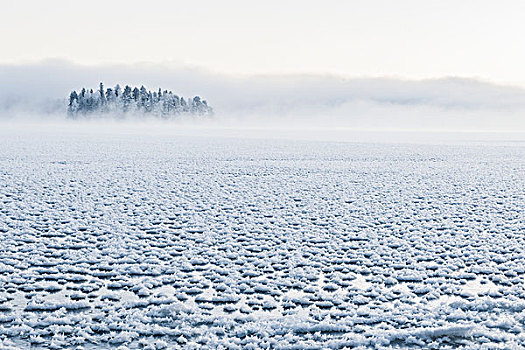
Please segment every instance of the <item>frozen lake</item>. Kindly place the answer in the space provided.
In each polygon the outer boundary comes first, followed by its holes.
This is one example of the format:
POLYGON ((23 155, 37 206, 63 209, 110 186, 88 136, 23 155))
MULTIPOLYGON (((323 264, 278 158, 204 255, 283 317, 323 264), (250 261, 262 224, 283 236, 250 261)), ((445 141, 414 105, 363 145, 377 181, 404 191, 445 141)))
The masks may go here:
POLYGON ((0 348, 70 348, 193 349, 312 349, 356 347, 397 348, 525 348, 525 147, 524 143, 388 144, 332 142, 136 133, 25 132, 15 128, 0 133, 0 348))

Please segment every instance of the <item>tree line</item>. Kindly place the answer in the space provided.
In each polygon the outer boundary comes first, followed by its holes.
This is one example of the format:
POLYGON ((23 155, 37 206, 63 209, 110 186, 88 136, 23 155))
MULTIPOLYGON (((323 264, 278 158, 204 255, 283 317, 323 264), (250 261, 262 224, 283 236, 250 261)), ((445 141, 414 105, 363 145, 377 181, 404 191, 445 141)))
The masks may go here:
POLYGON ((119 115, 128 114, 149 114, 160 117, 168 118, 183 114, 204 116, 213 114, 213 110, 207 103, 198 96, 196 96, 187 100, 175 94, 171 91, 159 89, 157 93, 149 91, 143 86, 133 88, 127 85, 122 89, 119 84, 112 88, 104 89, 103 83, 100 83, 99 88, 96 92, 92 89, 88 90, 84 87, 78 94, 75 90, 70 93, 68 106, 67 110, 70 117, 74 117, 85 116, 91 114, 115 114, 119 115))

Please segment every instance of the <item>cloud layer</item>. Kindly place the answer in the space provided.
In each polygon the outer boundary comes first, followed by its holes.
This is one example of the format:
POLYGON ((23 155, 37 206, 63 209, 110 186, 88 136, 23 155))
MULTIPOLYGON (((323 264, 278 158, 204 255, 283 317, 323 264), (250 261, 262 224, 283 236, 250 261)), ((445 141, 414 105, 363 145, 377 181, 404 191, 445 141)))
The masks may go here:
POLYGON ((116 84, 144 85, 150 89, 170 89, 183 96, 199 95, 208 100, 215 109, 217 115, 214 122, 232 126, 236 125, 273 127, 316 126, 375 129, 476 130, 492 131, 525 130, 525 89, 498 85, 470 79, 450 78, 431 80, 412 81, 389 78, 370 78, 346 79, 335 76, 305 75, 273 76, 229 76, 217 74, 196 68, 175 68, 162 65, 144 64, 126 65, 82 66, 59 60, 52 60, 34 64, 14 65, 0 65, 0 113, 3 118, 43 115, 62 110, 56 108, 68 95, 71 90, 83 87, 97 87, 101 80, 108 86, 116 84))

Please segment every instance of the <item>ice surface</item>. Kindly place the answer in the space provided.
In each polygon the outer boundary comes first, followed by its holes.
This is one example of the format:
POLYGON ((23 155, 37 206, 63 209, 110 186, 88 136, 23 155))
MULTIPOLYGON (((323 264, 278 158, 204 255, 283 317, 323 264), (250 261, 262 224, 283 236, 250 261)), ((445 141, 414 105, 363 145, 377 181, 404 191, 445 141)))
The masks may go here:
POLYGON ((525 148, 523 144, 406 145, 178 136, 145 134, 45 133, 10 130, 0 135, 0 349, 42 348, 113 348, 336 349, 362 346, 380 348, 524 348, 525 320, 525 148))

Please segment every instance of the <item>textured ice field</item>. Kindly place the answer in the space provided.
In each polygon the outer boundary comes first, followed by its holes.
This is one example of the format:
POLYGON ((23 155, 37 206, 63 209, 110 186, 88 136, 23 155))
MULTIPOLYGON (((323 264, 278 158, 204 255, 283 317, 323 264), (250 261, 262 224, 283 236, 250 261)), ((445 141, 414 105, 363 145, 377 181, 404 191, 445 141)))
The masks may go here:
POLYGON ((333 349, 359 347, 394 348, 525 348, 525 146, 521 145, 474 144, 453 146, 365 144, 132 135, 66 135, 3 133, 0 142, 0 348, 166 349, 333 349))

